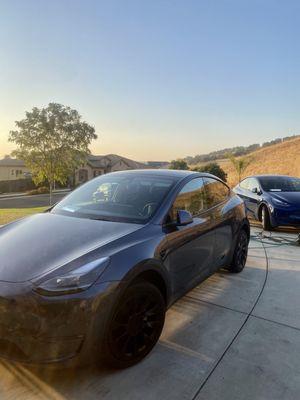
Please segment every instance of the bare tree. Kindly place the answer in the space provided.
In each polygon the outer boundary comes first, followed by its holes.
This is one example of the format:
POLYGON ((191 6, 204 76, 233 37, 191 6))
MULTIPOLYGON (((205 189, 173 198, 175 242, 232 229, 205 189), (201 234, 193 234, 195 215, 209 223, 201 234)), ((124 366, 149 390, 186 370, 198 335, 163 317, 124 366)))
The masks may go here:
POLYGON ((246 170, 253 160, 252 158, 248 157, 241 157, 237 158, 233 156, 235 155, 230 154, 232 155, 228 155, 228 157, 234 167, 235 170, 238 176, 238 180, 240 184, 243 175, 246 170))

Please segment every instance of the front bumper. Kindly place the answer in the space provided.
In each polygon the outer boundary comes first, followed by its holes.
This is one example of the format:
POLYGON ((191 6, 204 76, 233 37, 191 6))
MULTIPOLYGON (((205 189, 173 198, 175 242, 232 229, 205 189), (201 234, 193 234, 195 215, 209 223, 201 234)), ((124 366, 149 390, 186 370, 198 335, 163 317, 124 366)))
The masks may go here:
POLYGON ((0 357, 8 358, 20 362, 34 364, 65 362, 73 364, 89 363, 95 361, 95 356, 99 356, 96 350, 107 319, 116 295, 118 282, 98 284, 83 292, 75 294, 52 297, 44 297, 32 291, 32 285, 27 283, 21 284, 0 282, 0 357))
POLYGON ((271 212, 272 223, 274 220, 274 226, 296 226, 296 227, 300 226, 300 209, 292 208, 281 208, 275 207, 271 212))

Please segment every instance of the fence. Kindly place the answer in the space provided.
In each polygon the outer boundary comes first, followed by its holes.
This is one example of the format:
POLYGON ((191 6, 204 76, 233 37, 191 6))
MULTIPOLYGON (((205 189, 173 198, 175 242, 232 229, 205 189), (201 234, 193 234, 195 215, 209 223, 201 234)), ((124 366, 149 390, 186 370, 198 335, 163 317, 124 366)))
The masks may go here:
POLYGON ((32 179, 18 179, 16 180, 0 181, 0 193, 22 192, 23 192, 37 188, 33 182, 32 179))

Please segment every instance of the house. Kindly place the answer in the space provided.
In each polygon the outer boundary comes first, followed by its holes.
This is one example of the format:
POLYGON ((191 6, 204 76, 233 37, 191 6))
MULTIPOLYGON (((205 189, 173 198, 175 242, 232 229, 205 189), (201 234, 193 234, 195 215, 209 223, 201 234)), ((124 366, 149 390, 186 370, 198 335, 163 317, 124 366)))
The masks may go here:
MULTIPOLYGON (((109 172, 133 169, 138 169, 149 168, 148 165, 131 160, 121 156, 113 154, 101 156, 88 155, 86 163, 75 171, 75 184, 76 186, 85 182, 99 175, 105 174, 109 172)), ((30 171, 25 165, 23 161, 11 158, 7 155, 4 159, 0 160, 0 181, 9 181, 23 179, 31 177, 30 171)))
POLYGON ((80 168, 75 171, 75 185, 81 184, 99 175, 105 174, 110 172, 135 169, 140 169, 149 168, 149 166, 145 164, 131 160, 121 156, 112 154, 102 156, 88 155, 86 163, 80 168))
POLYGON ((28 168, 26 168, 24 162, 21 160, 15 159, 5 155, 4 159, 0 160, 0 181, 10 181, 14 180, 25 179, 30 172, 28 168))

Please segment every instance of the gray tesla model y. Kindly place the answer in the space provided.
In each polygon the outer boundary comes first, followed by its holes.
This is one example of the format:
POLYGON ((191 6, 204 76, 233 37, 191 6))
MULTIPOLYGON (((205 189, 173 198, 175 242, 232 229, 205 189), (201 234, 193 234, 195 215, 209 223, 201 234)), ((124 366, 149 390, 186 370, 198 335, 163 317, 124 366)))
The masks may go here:
POLYGON ((135 364, 148 354, 159 339, 164 323, 166 309, 188 291, 222 267, 234 272, 242 271, 246 262, 249 238, 249 225, 242 200, 236 195, 218 178, 208 174, 185 171, 159 170, 137 170, 112 173, 95 178, 77 189, 52 208, 42 213, 11 223, 0 228, 0 356, 28 363, 53 363, 62 362, 69 364, 92 362, 102 362, 120 368, 135 364))

